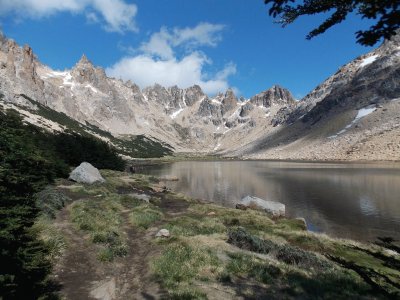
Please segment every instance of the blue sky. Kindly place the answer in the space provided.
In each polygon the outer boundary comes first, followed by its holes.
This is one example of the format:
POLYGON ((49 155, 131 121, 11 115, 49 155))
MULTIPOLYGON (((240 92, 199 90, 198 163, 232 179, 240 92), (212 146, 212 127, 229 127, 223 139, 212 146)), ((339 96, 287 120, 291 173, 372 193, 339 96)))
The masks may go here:
POLYGON ((0 24, 5 35, 16 40, 20 44, 29 44, 42 62, 55 69, 62 70, 72 67, 84 52, 95 65, 104 67, 110 76, 131 80, 143 87, 157 81, 166 86, 174 84, 183 87, 199 83, 210 96, 229 87, 235 88, 241 96, 249 97, 276 84, 286 87, 298 98, 304 96, 325 79, 337 71, 339 67, 371 49, 356 44, 354 34, 356 30, 368 28, 368 23, 355 15, 323 35, 310 41, 305 40, 306 34, 323 20, 324 16, 305 17, 283 29, 268 16, 263 0, 76 0, 0 0, 0 24))

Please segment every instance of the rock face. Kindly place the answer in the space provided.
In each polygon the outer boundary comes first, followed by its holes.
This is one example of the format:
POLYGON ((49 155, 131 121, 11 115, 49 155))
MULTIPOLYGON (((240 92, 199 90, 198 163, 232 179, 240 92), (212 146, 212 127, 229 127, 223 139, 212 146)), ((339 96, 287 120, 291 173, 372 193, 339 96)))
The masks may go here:
POLYGON ((245 207, 253 209, 258 209, 263 210, 273 215, 274 216, 285 216, 285 205, 279 202, 277 202, 266 200, 252 196, 245 196, 239 203, 241 210, 244 206, 245 207))
POLYGON ((76 168, 72 171, 69 177, 69 179, 80 183, 92 184, 96 182, 105 182, 104 178, 101 175, 98 169, 94 167, 89 163, 85 162, 83 162, 76 168))

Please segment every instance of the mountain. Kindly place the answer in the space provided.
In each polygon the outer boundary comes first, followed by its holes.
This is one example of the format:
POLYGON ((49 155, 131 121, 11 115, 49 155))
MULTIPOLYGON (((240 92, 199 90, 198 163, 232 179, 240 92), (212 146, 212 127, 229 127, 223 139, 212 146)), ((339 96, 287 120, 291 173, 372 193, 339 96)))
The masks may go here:
POLYGON ((182 89, 175 86, 166 88, 157 84, 142 90, 134 83, 107 77, 104 69, 94 66, 84 54, 72 70, 56 71, 40 63, 29 46, 20 47, 13 41, 1 36, 0 43, 0 88, 4 101, 16 104, 31 106, 23 96, 27 97, 56 111, 61 112, 83 124, 89 123, 116 136, 141 135, 167 142, 177 151, 190 152, 208 152, 220 149, 230 149, 238 145, 238 141, 253 141, 267 126, 273 128, 271 121, 276 112, 282 108, 294 105, 295 101, 290 92, 280 87, 276 86, 248 100, 238 100, 233 91, 229 90, 212 98, 206 96, 199 86, 182 89))
POLYGON ((332 76, 317 87, 305 97, 294 105, 282 108, 274 117, 273 122, 279 125, 279 130, 266 132, 263 137, 226 154, 250 158, 324 160, 400 160, 400 33, 390 41, 386 41, 377 49, 365 55, 359 57, 342 67, 332 76))
MULTIPOLYGON (((344 66, 300 101, 296 101, 288 90, 277 85, 248 99, 238 98, 231 89, 210 98, 196 85, 185 89, 155 85, 141 89, 134 83, 108 77, 103 69, 93 65, 85 54, 72 69, 61 71, 53 70, 39 61, 29 46, 20 47, 13 41, 0 36, 0 89, 3 105, 12 105, 27 109, 32 113, 37 107, 35 103, 62 114, 82 124, 106 133, 115 141, 149 140, 179 152, 217 153, 227 156, 238 156, 247 158, 328 160, 333 159, 400 159, 399 119, 400 105, 400 42, 398 35, 372 52, 358 58, 344 66)), ((123 146, 129 148, 133 143, 123 146)))

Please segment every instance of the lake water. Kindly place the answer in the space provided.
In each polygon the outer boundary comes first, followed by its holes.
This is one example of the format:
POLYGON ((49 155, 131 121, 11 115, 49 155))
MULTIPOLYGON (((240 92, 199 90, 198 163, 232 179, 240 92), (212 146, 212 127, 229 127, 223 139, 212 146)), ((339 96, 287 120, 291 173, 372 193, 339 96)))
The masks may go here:
POLYGON ((185 161, 145 168, 144 173, 159 176, 171 175, 179 178, 178 182, 167 182, 167 186, 173 190, 200 199, 210 200, 223 206, 232 207, 242 198, 249 195, 284 203, 288 217, 305 217, 309 230, 317 232, 325 232, 332 236, 354 239, 364 241, 375 241, 377 237, 390 236, 396 239, 400 239, 400 164, 363 164, 341 163, 309 163, 258 161, 185 161))

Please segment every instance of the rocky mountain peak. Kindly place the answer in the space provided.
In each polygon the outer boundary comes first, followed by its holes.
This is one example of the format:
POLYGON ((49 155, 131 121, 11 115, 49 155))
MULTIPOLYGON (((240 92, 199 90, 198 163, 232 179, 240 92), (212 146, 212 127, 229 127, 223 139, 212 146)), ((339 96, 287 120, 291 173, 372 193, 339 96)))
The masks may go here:
POLYGON ((221 103, 222 105, 222 114, 226 114, 228 112, 233 110, 234 108, 235 110, 238 103, 238 100, 234 92, 231 88, 229 88, 224 95, 221 103))
POLYGON ((78 65, 92 65, 92 66, 94 65, 90 62, 85 54, 82 54, 81 58, 80 59, 77 64, 78 65))
POLYGON ((71 71, 72 78, 78 82, 82 84, 86 82, 87 83, 91 84, 95 87, 106 93, 109 91, 109 87, 106 74, 103 68, 99 67, 95 67, 91 61, 87 58, 84 53, 81 58, 71 71))
POLYGON ((257 106, 269 107, 273 104, 277 104, 290 105, 295 103, 295 100, 290 91, 278 85, 274 85, 269 89, 254 96, 250 99, 251 103, 257 106))

